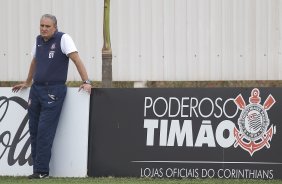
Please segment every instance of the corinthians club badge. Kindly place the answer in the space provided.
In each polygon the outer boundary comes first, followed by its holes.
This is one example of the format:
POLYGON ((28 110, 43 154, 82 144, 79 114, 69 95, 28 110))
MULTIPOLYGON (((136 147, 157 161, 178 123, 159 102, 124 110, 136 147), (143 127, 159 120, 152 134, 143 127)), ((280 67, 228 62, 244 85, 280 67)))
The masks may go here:
POLYGON ((273 134, 275 134, 275 126, 271 125, 269 128, 270 122, 267 112, 272 106, 276 102, 272 95, 269 95, 262 106, 260 103, 261 101, 259 89, 255 88, 251 91, 251 95, 249 98, 249 103, 247 106, 241 94, 236 97, 234 101, 237 106, 241 111, 239 119, 238 118, 239 131, 235 126, 234 131, 235 142, 234 146, 235 148, 239 146, 246 151, 248 151, 251 156, 257 151, 261 149, 265 146, 270 149, 270 142, 272 138, 273 134))

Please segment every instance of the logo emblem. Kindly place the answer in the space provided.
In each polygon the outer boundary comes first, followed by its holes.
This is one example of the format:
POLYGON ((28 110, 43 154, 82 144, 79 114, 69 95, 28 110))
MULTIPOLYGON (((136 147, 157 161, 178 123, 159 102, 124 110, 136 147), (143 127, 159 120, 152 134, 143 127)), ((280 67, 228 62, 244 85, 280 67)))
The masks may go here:
POLYGON ((271 125, 269 128, 270 122, 267 112, 273 105, 276 102, 272 95, 269 95, 263 104, 263 105, 260 104, 261 100, 260 93, 259 89, 255 88, 251 91, 251 95, 249 98, 249 103, 247 106, 241 94, 236 97, 234 101, 237 106, 241 111, 239 119, 238 118, 239 131, 235 126, 234 131, 235 142, 234 146, 235 148, 239 146, 246 151, 252 156, 255 152, 265 147, 270 148, 270 142, 272 138, 273 134, 275 134, 275 126, 271 125))
POLYGON ((57 49, 56 48, 56 43, 54 43, 52 44, 50 49, 53 50, 57 49))

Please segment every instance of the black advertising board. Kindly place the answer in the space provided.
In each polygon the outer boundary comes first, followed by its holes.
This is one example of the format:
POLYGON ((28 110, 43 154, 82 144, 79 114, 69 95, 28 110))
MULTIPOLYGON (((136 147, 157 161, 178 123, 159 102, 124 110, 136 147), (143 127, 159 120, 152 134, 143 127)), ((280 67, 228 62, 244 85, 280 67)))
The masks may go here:
POLYGON ((93 89, 91 97, 89 147, 88 176, 124 176, 166 178, 215 178, 236 179, 240 178, 259 179, 282 179, 282 149, 281 145, 282 135, 281 119, 282 115, 282 97, 281 88, 209 88, 161 89, 93 89))

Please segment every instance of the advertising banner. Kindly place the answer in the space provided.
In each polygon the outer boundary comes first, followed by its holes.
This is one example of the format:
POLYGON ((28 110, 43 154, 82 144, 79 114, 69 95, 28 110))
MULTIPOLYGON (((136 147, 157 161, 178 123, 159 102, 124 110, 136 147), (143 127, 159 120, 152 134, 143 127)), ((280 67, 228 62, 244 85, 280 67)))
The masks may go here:
POLYGON ((236 179, 240 178, 251 179, 282 179, 282 149, 281 145, 282 135, 281 119, 282 105, 282 97, 281 88, 186 88, 184 89, 95 89, 91 97, 90 118, 90 130, 88 172, 88 176, 126 176, 164 178, 213 178, 236 179))
MULTIPOLYGON (((53 145, 51 162, 50 163, 50 176, 71 177, 85 177, 87 174, 88 139, 89 111, 89 106, 90 96, 83 92, 78 92, 78 88, 68 88, 67 94, 60 119, 53 145)), ((0 175, 17 176, 23 176, 32 174, 32 164, 27 111, 29 90, 23 90, 17 93, 12 93, 11 88, 0 88, 0 175)))

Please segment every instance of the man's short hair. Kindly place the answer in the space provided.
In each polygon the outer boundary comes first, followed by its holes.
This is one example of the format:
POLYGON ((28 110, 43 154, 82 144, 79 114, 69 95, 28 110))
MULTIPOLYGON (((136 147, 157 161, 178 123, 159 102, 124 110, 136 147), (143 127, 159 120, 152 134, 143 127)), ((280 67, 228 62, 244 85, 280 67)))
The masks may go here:
POLYGON ((41 19, 46 18, 48 18, 52 20, 56 28, 57 26, 57 20, 55 16, 51 14, 46 14, 42 15, 41 19))

